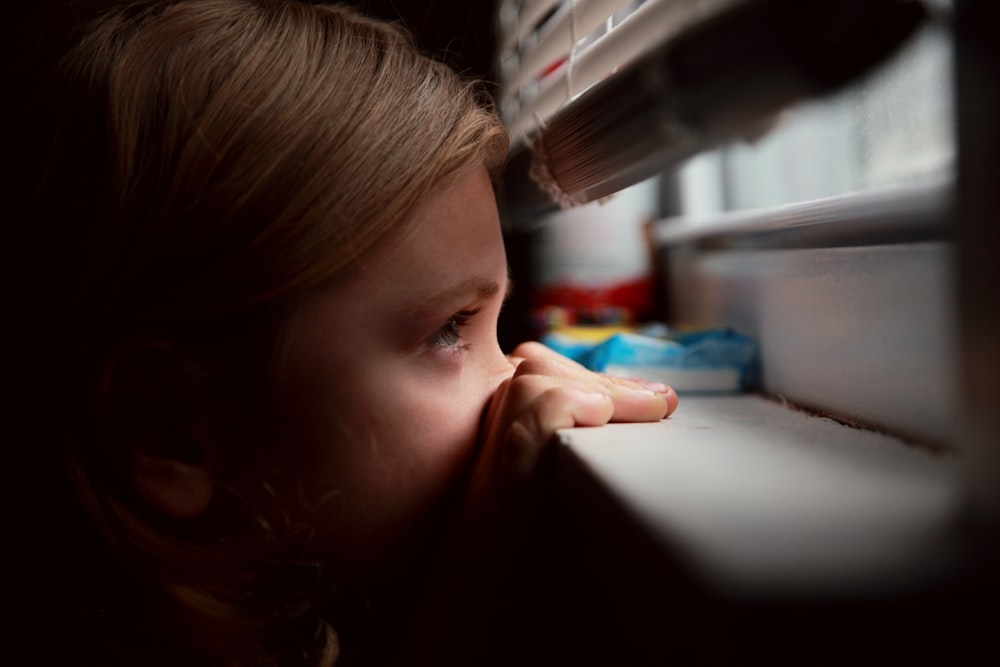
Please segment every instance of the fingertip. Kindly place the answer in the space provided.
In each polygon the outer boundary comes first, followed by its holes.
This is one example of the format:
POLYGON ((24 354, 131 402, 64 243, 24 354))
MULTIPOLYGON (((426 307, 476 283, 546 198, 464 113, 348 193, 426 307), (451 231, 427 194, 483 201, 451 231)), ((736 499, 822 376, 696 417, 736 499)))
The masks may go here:
POLYGON ((677 408, 679 404, 679 398, 676 392, 671 387, 667 386, 666 391, 662 393, 667 403, 667 409, 664 418, 671 416, 677 408))
POLYGON ((618 390, 610 393, 614 401, 614 415, 613 420, 619 422, 640 422, 657 421, 669 417, 677 407, 678 397, 671 387, 663 384, 642 382, 633 383, 620 380, 616 383, 618 390))
POLYGON ((676 409, 679 403, 679 397, 672 387, 663 383, 646 381, 641 379, 634 380, 645 389, 654 394, 663 398, 666 403, 666 410, 663 416, 665 418, 670 416, 676 409))

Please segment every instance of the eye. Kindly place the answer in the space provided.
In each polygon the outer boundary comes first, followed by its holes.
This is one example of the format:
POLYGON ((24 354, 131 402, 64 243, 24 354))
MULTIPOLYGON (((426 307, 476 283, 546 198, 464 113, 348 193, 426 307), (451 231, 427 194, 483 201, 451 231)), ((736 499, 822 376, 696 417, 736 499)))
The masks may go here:
POLYGON ((438 347, 445 348, 466 349, 468 345, 460 345, 462 338, 462 329, 468 322, 470 318, 476 314, 478 310, 474 311, 464 311, 457 313, 450 318, 429 338, 429 342, 438 347))

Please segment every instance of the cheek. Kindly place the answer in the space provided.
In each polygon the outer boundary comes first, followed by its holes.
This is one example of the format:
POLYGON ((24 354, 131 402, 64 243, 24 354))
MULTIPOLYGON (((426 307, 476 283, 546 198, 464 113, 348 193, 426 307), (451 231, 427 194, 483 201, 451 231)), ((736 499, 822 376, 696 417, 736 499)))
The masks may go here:
POLYGON ((398 381, 391 392, 359 399, 356 410, 342 418, 354 420, 352 431, 364 433, 373 446, 354 451, 355 464, 369 473, 363 476, 375 490, 381 488, 389 494, 430 492, 435 486, 444 486, 454 479, 473 453, 483 401, 473 391, 463 390, 461 382, 398 381))
POLYGON ((307 495, 324 500, 315 505, 325 542, 337 545, 337 550, 364 553, 393 548, 434 511, 446 492, 459 482, 475 450, 480 415, 487 397, 485 388, 466 387, 460 376, 427 380, 426 376, 411 376, 396 372, 391 382, 380 381, 375 374, 353 384, 351 391, 331 390, 318 400, 309 400, 310 409, 298 411, 298 431, 309 436, 300 443, 308 452, 302 468, 307 495))

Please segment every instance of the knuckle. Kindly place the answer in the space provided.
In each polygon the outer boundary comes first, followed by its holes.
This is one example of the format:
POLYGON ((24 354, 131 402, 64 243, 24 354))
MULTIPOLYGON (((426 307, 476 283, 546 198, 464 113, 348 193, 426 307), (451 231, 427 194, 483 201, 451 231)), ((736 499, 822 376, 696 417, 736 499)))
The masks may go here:
POLYGON ((543 392, 539 399, 540 407, 540 415, 550 420, 557 415, 561 414, 572 401, 572 396, 565 387, 559 386, 549 388, 543 392))
POLYGON ((582 378, 594 376, 592 372, 577 367, 569 360, 560 356, 550 356, 548 357, 530 357, 521 362, 516 371, 516 375, 545 375, 563 378, 582 378))
POLYGON ((534 358, 527 358, 519 364, 515 372, 515 377, 535 375, 553 375, 555 370, 552 362, 546 359, 534 358))
POLYGON ((531 401, 549 388, 550 384, 546 379, 544 374, 532 373, 523 374, 518 373, 508 382, 507 391, 512 401, 519 404, 523 404, 531 401))
POLYGON ((550 351, 545 345, 536 341, 528 341, 520 344, 513 350, 512 356, 528 359, 546 356, 550 351))

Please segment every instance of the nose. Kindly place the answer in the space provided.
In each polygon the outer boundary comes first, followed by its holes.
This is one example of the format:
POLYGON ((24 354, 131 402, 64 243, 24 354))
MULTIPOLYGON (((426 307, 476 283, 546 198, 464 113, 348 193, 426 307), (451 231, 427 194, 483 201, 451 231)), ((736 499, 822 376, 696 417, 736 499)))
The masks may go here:
POLYGON ((498 342, 494 342, 489 351, 489 357, 487 362, 488 374, 490 378, 490 388, 491 394, 503 381, 512 377, 517 366, 517 360, 505 354, 501 348, 498 342))

